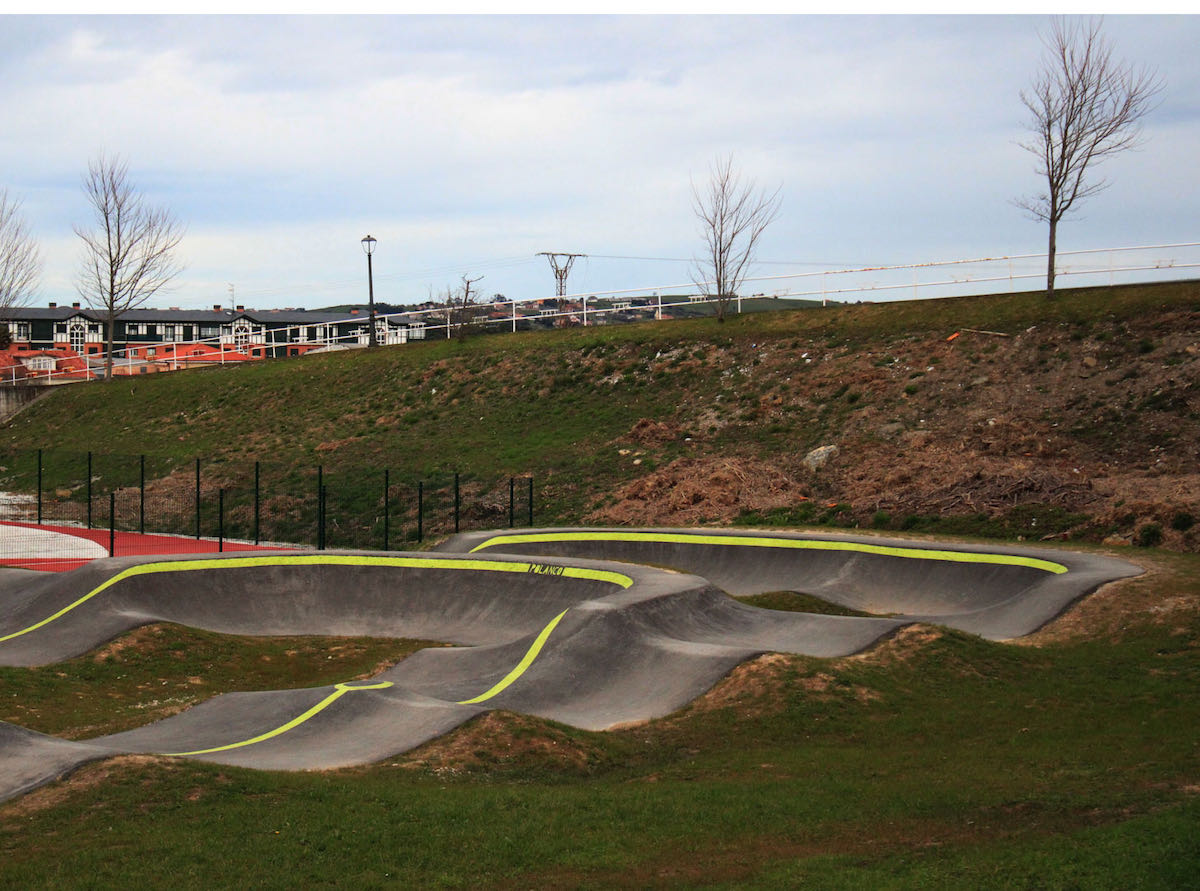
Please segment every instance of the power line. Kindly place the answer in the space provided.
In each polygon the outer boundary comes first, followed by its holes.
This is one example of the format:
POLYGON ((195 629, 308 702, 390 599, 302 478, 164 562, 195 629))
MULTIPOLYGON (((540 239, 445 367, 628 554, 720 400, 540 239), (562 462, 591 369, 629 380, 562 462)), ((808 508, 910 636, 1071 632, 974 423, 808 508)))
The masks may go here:
MULTIPOLYGON (((792 260, 755 260, 754 264, 765 265, 832 267, 841 267, 859 265, 865 265, 857 261, 814 261, 792 260)), ((593 255, 586 255, 593 259, 604 259, 634 261, 667 262, 674 262, 691 263, 696 262, 696 258, 649 257, 639 256, 605 255, 593 255)))

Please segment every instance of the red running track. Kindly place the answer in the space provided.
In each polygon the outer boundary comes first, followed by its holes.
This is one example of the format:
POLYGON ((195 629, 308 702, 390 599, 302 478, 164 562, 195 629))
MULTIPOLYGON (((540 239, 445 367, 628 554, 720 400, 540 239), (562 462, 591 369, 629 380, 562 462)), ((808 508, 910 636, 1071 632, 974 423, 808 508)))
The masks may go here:
MULTIPOLYGON (((0 527, 0 538, 4 538, 4 527, 35 530, 44 533, 52 533, 56 538, 50 546, 35 544, 29 548, 28 553, 0 555, 0 566, 51 572, 61 572, 75 569, 101 556, 109 556, 110 534, 108 529, 16 522, 1 522, 0 527), (70 554, 72 539, 82 540, 102 549, 102 553, 91 547, 94 555, 89 557, 70 554)), ((276 548, 226 540, 222 543, 215 539, 197 538, 183 536, 142 534, 118 531, 112 536, 113 556, 156 555, 217 552, 279 550, 276 548)), ((39 541, 48 541, 44 536, 38 536, 39 541)))

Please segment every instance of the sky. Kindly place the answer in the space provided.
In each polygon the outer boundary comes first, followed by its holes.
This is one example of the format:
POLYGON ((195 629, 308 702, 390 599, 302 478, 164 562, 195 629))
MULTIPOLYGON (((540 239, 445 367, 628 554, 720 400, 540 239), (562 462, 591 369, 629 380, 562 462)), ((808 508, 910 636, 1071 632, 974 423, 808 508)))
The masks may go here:
MULTIPOLYGON (((554 296, 555 280, 544 252, 579 253, 567 286, 572 294, 686 289, 703 242, 691 198, 715 159, 729 155, 744 178, 781 195, 780 215, 763 236, 756 273, 770 275, 1042 252, 1047 232, 1013 202, 1040 189, 1033 156, 1020 147, 1027 115, 1018 97, 1036 73, 1050 19, 1039 16, 423 16, 59 16, 0 17, 0 186, 18 199, 45 258, 37 303, 75 301, 82 246, 72 227, 91 224, 80 181, 99 153, 120 156, 148 202, 169 208, 187 229, 178 251, 185 270, 151 305, 196 308, 232 301, 262 309, 366 302, 367 270, 360 239, 373 235, 375 301, 401 304, 425 301, 470 276, 484 293, 522 299, 554 296)), ((1165 83, 1158 107, 1145 119, 1145 144, 1099 169, 1112 183, 1059 228, 1060 251, 1200 241, 1200 16, 1107 16, 1103 28, 1117 58, 1155 67, 1165 83)))

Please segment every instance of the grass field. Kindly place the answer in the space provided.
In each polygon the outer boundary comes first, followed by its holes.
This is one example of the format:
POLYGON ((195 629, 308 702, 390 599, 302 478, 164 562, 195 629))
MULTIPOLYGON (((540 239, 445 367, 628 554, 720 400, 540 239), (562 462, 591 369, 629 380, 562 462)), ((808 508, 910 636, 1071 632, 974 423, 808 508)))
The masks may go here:
MULTIPOLYGON (((83 768, 75 777, 0 807, 0 884, 15 887, 361 886, 634 887, 680 884, 719 887, 1189 887, 1200 868, 1197 728, 1200 724, 1200 562, 1193 556, 1146 552, 1153 574, 1115 585, 1077 606, 1061 629, 1041 633, 1032 645, 991 643, 957 632, 923 628, 906 633, 863 657, 831 660, 776 656, 748 663, 706 697, 678 715, 623 730, 591 734, 521 715, 479 720, 417 751, 373 767, 313 774, 255 772, 163 759, 124 759, 83 768)), ((91 662, 100 671, 120 670, 134 690, 204 670, 227 643, 165 627, 148 659, 91 662)), ((32 690, 5 673, 3 689, 37 697, 48 712, 78 696, 79 659, 59 679, 32 690)), ((211 686, 231 683, 255 654, 278 657, 278 643, 248 641, 231 674, 211 686)), ((390 652, 358 652, 359 666, 404 655, 402 644, 390 652)))
MULTIPOLYGON (((126 758, 85 766, 72 776, 0 806, 0 886, 17 888, 438 887, 1190 888, 1200 873, 1200 555, 1141 548, 1119 552, 1151 570, 1091 595, 1029 641, 997 644, 946 629, 913 628, 859 656, 835 660, 769 655, 748 663, 683 712, 641 725, 594 734, 521 715, 487 715, 414 752, 366 768, 314 773, 257 772, 162 758, 126 758)), ((724 412, 725 423, 698 446, 711 454, 800 455, 868 405, 887 421, 882 397, 821 381, 811 392, 811 413, 780 422, 758 409, 786 380, 756 376, 756 346, 768 341, 786 353, 799 380, 810 344, 872 366, 911 340, 972 327, 1014 333, 1037 325, 1097 351, 1114 348, 1111 332, 1155 313, 1196 311, 1196 286, 1067 291, 1050 304, 1040 294, 759 314, 738 318, 502 336, 156 377, 127 384, 65 388, 21 413, 0 435, 4 448, 87 450, 101 429, 112 452, 148 455, 163 474, 203 455, 207 466, 232 467, 267 456, 308 486, 301 470, 322 462, 333 481, 362 467, 480 474, 536 473, 542 522, 574 519, 645 470, 617 451, 640 418, 670 418, 684 431, 705 412, 724 412)), ((59 666, 0 670, 0 718, 76 739, 134 726, 223 690, 317 684, 368 674, 409 654, 419 641, 241 639, 158 625, 59 666)), ((785 527, 839 512, 815 499, 742 520, 785 527)), ((810 598, 777 591, 750 600, 761 608, 837 611, 810 598)), ((1020 526, 985 517, 955 532, 1011 536, 1020 526)), ((676 438, 646 456, 660 464, 690 453, 676 438)), ((928 380, 903 377, 895 386, 896 405, 928 380)), ((1047 349, 1047 387, 1069 378, 1047 349)), ((29 470, 11 466, 0 472, 19 485, 29 470)), ((1141 356, 1137 339, 1119 348, 1141 356)))

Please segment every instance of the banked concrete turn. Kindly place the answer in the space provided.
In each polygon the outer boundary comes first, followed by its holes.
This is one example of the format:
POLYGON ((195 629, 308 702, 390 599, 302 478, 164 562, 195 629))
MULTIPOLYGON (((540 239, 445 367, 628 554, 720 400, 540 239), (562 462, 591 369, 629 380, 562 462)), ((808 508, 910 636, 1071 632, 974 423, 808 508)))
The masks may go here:
POLYGON ((856 652, 914 619, 905 605, 922 605, 920 615, 990 636, 1025 622, 1015 634, 1028 633, 1101 582, 1139 572, 1131 564, 1067 553, 915 547, 922 555, 833 547, 836 542, 911 550, 914 544, 831 537, 739 535, 681 530, 571 530, 460 535, 432 554, 319 553, 99 559, 74 572, 31 579, 26 573, 0 579, 0 665, 45 665, 87 652, 136 626, 163 621, 229 633, 393 636, 439 640, 458 646, 422 650, 374 678, 317 688, 220 695, 173 717, 130 731, 76 743, 0 722, 0 800, 22 793, 91 760, 125 753, 150 753, 268 769, 314 769, 370 763, 416 747, 489 709, 511 709, 594 730, 668 714, 704 692, 739 663, 762 652, 775 651, 830 657, 856 652), (858 618, 775 612, 744 606, 724 593, 801 589, 864 609, 901 615, 858 618), (703 568, 709 577, 657 567, 703 568), (649 563, 599 561, 597 555, 649 563))

